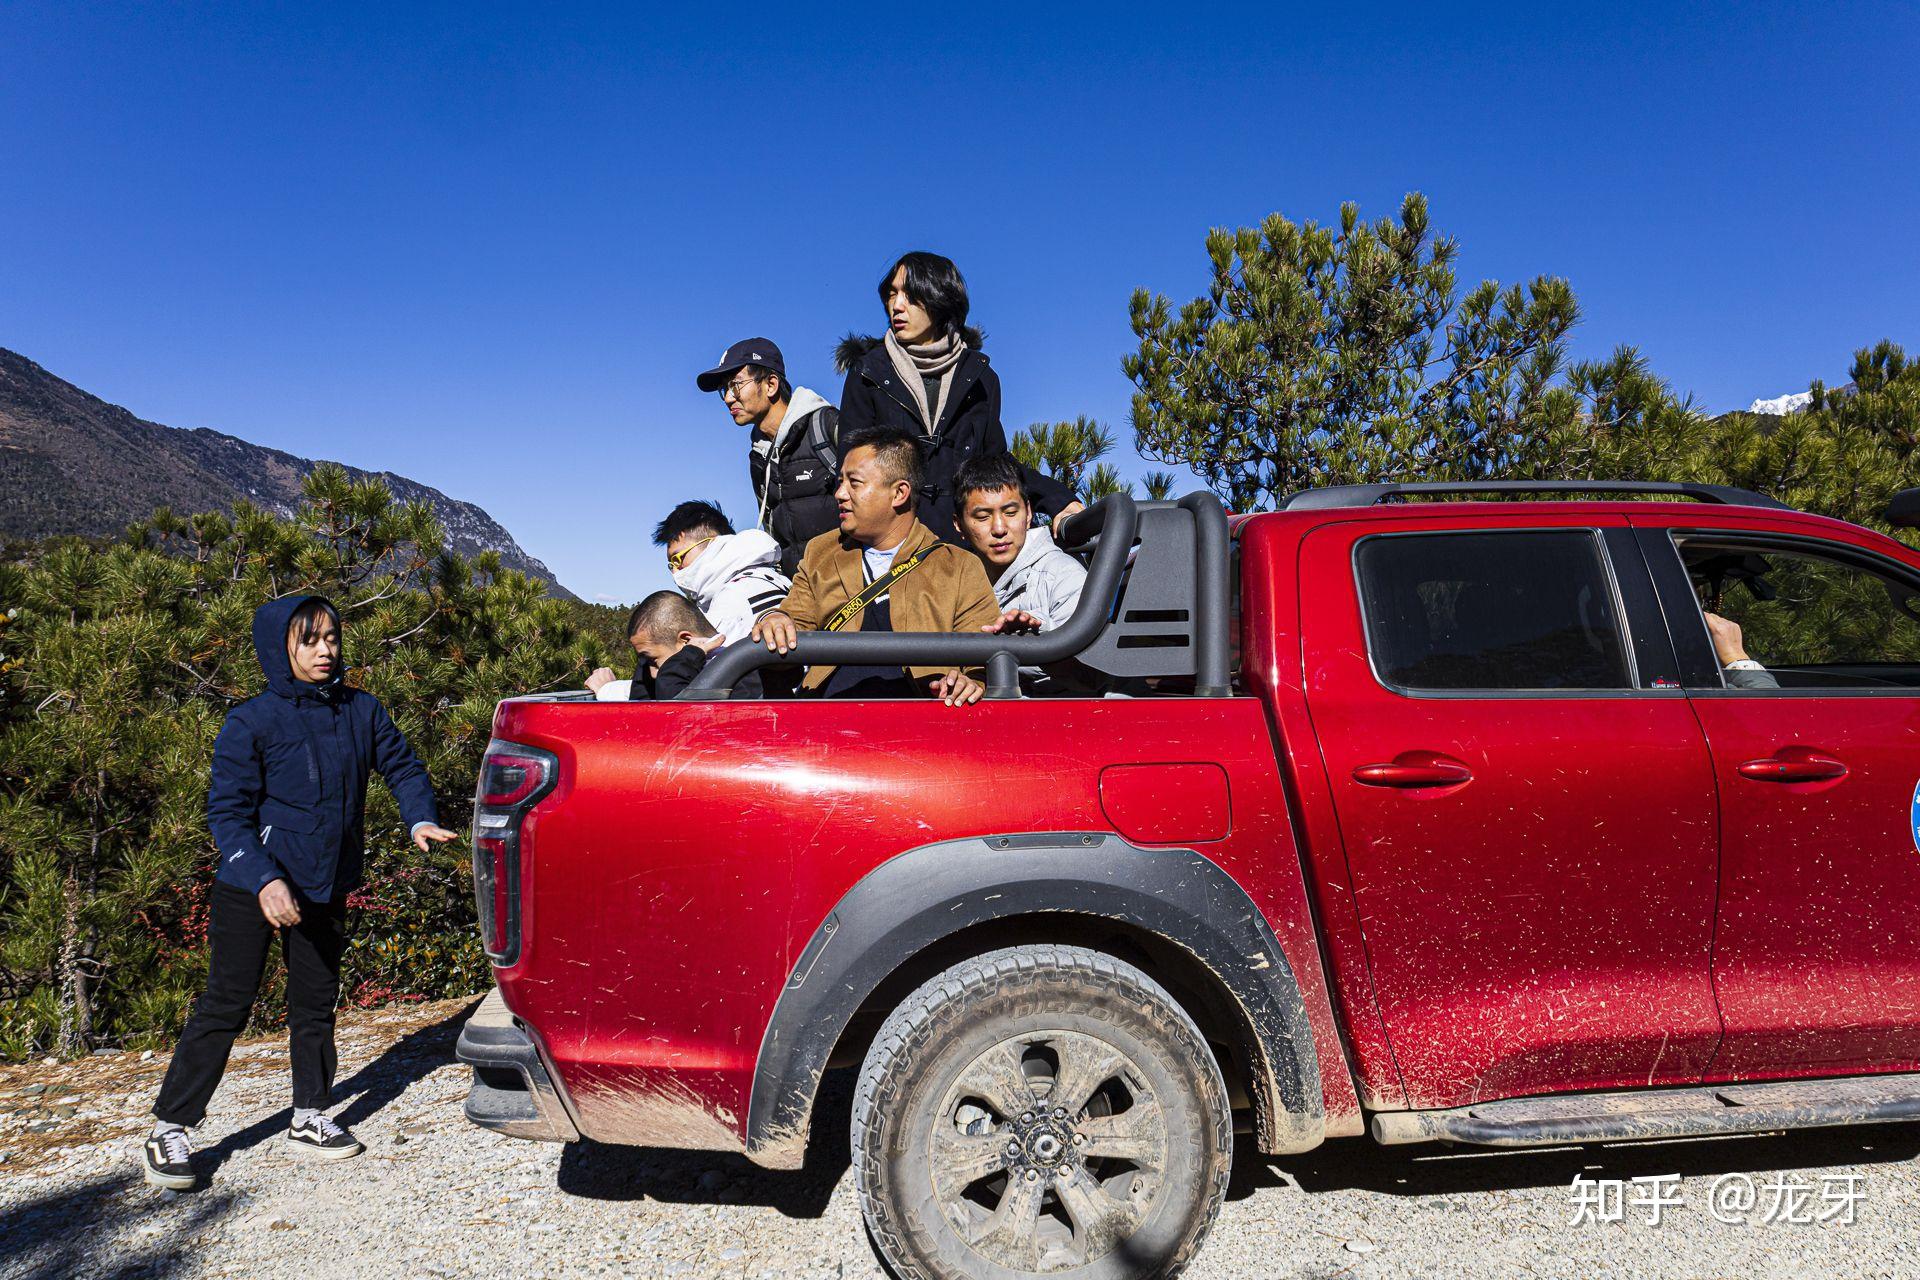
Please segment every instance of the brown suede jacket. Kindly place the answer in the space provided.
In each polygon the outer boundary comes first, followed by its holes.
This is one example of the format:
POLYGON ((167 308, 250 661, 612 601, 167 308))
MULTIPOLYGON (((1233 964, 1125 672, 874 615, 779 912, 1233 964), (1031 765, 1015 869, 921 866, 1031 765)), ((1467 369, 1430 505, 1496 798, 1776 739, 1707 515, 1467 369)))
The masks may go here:
MULTIPOLYGON (((895 555, 895 562, 929 546, 936 549, 889 589, 892 631, 980 633, 981 628, 996 621, 1002 614, 979 557, 968 550, 940 540, 924 523, 917 521, 895 555)), ((817 630, 865 586, 861 547, 835 531, 811 539, 793 576, 792 588, 780 607, 802 631, 817 630)), ((809 667, 801 688, 811 691, 821 688, 834 670, 830 665, 809 667)), ((925 681, 943 674, 950 666, 908 668, 915 680, 925 681)), ((858 615, 842 632, 858 630, 865 617, 858 615)))

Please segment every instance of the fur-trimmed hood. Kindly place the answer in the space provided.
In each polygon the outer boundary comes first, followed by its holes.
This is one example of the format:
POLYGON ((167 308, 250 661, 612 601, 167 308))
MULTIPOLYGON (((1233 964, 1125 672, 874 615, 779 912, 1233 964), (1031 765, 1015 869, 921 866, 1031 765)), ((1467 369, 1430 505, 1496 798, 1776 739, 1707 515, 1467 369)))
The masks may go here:
MULTIPOLYGON (((857 334, 850 332, 835 346, 834 357, 836 371, 844 375, 853 369, 866 355, 882 345, 883 336, 857 334)), ((969 348, 978 351, 982 349, 985 335, 983 330, 970 325, 962 325, 962 337, 969 348)))

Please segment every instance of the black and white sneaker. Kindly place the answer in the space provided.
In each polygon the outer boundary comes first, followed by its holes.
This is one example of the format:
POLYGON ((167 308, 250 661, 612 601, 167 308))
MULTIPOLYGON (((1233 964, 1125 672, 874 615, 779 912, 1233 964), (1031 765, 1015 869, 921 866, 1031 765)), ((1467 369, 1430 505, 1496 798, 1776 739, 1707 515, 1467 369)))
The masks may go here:
POLYGON ((181 1127, 150 1134, 143 1146, 144 1179, 151 1186, 178 1191, 191 1190, 198 1181, 190 1165, 191 1147, 187 1131, 181 1127))
POLYGON ((290 1152, 329 1160, 346 1159, 360 1155, 365 1149, 350 1133, 323 1114, 316 1114, 303 1121, 296 1121, 286 1134, 285 1143, 290 1152))

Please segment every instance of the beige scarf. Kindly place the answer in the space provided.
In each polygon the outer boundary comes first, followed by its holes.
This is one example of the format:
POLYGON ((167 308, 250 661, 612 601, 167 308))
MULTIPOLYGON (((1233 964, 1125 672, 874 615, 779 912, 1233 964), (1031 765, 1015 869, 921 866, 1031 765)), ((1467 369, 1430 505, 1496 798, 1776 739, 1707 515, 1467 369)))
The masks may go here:
POLYGON ((931 436, 945 404, 958 363, 969 348, 958 333, 949 334, 933 342, 905 347, 890 329, 883 340, 894 370, 913 398, 919 410, 927 434, 931 436), (927 400, 924 378, 939 376, 938 400, 930 406, 927 400))

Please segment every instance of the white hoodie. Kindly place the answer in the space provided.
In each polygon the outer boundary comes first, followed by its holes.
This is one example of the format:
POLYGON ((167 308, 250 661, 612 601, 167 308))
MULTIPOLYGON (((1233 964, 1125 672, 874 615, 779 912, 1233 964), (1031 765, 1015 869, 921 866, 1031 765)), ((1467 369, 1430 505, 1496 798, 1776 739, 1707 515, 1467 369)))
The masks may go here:
POLYGON ((790 589, 791 581, 779 571, 780 548, 771 536, 757 528, 714 538, 692 562, 672 574, 676 586, 694 600, 729 645, 745 637, 759 617, 779 604, 790 589))
POLYGON ((1079 561, 1058 547, 1047 529, 1037 527, 1030 530, 1021 552, 994 584, 996 597, 1002 609, 1022 609, 1038 617, 1046 630, 1054 630, 1066 623, 1076 609, 1086 578, 1086 571, 1079 561))

